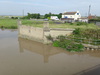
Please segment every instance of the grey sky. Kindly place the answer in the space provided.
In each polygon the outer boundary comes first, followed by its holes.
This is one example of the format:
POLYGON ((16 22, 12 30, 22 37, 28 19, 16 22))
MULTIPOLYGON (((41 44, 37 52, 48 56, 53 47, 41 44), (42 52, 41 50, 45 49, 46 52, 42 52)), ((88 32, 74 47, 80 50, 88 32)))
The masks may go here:
POLYGON ((76 10, 80 11, 80 13, 84 16, 86 16, 88 12, 89 5, 91 5, 91 14, 100 16, 100 7, 99 9, 100 5, 100 0, 0 0, 0 6, 1 12, 0 10, 0 15, 22 15, 22 12, 24 9, 25 15, 29 12, 30 13, 38 13, 43 14, 51 12, 57 14, 55 13, 59 14, 57 13, 62 13, 66 11, 78 11, 76 10))

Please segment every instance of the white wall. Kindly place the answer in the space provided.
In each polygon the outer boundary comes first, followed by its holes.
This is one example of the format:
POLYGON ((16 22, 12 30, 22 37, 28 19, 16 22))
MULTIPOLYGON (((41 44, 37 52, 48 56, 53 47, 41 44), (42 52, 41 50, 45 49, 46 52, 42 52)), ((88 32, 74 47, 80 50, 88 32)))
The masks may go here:
POLYGON ((66 18, 64 17, 70 18, 74 18, 74 20, 78 20, 78 18, 81 18, 81 15, 78 10, 77 13, 74 15, 62 15, 62 18, 66 18), (76 14, 79 13, 79 15, 76 14))

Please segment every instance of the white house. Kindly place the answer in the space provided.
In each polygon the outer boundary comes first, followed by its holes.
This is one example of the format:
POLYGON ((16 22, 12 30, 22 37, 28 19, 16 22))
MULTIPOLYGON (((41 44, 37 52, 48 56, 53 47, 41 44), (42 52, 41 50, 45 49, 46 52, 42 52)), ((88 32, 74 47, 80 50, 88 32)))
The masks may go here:
POLYGON ((79 18, 78 21, 81 22, 87 22, 88 24, 88 18, 86 17, 81 17, 83 18, 79 18))
POLYGON ((67 18, 71 19, 78 20, 78 18, 81 18, 81 13, 80 15, 79 11, 75 11, 77 12, 68 12, 62 13, 62 18, 67 18))
POLYGON ((58 20, 60 19, 56 16, 51 16, 51 18, 50 16, 51 20, 58 20))

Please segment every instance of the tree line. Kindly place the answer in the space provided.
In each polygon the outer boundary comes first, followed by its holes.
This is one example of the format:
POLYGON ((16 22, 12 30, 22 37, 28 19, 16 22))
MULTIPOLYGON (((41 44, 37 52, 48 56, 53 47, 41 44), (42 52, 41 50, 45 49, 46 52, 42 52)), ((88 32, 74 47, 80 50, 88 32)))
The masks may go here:
POLYGON ((39 13, 27 13, 27 16, 24 16, 23 19, 50 19, 51 16, 56 16, 60 19, 62 15, 62 13, 56 14, 49 13, 44 15, 42 15, 39 13))

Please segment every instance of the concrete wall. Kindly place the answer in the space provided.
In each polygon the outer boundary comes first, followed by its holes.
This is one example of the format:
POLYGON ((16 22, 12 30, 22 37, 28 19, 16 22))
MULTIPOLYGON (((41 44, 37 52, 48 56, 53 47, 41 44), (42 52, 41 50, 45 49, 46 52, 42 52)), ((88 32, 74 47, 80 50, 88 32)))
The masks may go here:
POLYGON ((38 28, 29 26, 22 25, 18 27, 20 28, 19 29, 20 33, 19 31, 19 36, 25 38, 29 39, 43 42, 43 36, 44 38, 43 33, 43 29, 42 28, 38 28))
POLYGON ((59 28, 61 29, 57 28, 56 29, 52 28, 47 28, 49 27, 39 28, 30 26, 20 25, 19 28, 19 37, 25 38, 38 41, 40 42, 47 43, 51 41, 47 40, 46 36, 49 36, 50 35, 55 38, 60 35, 65 35, 63 36, 67 35, 70 35, 73 31, 73 29, 65 29, 59 28))

